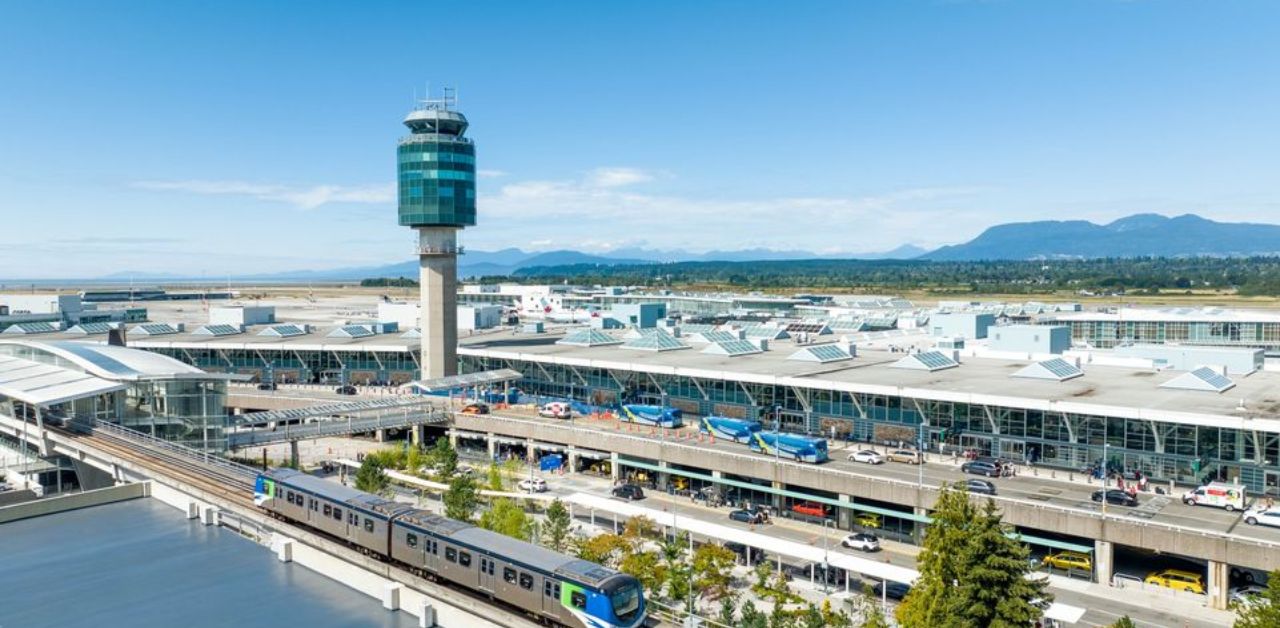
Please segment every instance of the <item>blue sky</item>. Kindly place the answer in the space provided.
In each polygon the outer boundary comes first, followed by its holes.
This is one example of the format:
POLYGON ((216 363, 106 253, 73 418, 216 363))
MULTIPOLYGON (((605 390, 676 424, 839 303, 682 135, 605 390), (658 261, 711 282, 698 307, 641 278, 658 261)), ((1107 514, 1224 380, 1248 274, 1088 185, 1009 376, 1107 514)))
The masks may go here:
POLYGON ((994 223, 1041 219, 1109 220, 1139 211, 1200 214, 1224 221, 1274 221, 1280 209, 1276 147, 1280 145, 1280 4, 1265 2, 1052 0, 789 2, 143 2, 0 2, 0 277, 86 277, 133 269, 203 276, 378 264, 410 258, 412 233, 397 226, 393 196, 394 147, 416 91, 455 85, 479 149, 479 224, 462 235, 467 247, 602 250, 632 246, 701 250, 758 247, 851 253, 962 242, 994 223))

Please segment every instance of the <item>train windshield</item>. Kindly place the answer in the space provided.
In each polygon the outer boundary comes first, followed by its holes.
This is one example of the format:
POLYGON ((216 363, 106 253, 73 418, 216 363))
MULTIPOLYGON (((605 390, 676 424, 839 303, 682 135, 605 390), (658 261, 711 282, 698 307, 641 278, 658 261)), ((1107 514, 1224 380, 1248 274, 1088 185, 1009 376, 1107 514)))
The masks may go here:
POLYGON ((638 585, 634 583, 628 583, 619 588, 611 594, 610 599, 615 615, 619 621, 625 624, 633 621, 640 609, 640 591, 638 585))

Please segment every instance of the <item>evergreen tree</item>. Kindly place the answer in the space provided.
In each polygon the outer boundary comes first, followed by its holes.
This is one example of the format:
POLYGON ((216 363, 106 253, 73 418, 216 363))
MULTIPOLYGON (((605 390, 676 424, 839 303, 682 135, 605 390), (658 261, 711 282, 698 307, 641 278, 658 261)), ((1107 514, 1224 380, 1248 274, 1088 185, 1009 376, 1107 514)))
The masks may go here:
POLYGON ((1108 627, 1111 628, 1136 628, 1136 626, 1132 619, 1127 615, 1124 615, 1108 627))
POLYGON ((1009 538, 998 511, 990 499, 981 510, 974 507, 966 492, 945 486, 939 495, 918 561, 920 576, 897 611, 898 622, 906 628, 1026 627, 1043 614, 1032 602, 1036 600, 1049 600, 1044 579, 1028 579, 1032 567, 1027 560, 1029 550, 1017 540, 1009 538))
POLYGON ((385 493, 389 488, 389 479, 384 471, 379 458, 370 456, 363 460, 355 478, 355 486, 357 490, 380 495, 385 493))
POLYGON ((1049 601, 1052 597, 1045 591, 1047 580, 1041 577, 1028 578, 1032 569, 1028 561, 1029 550, 1024 544, 1007 536, 1007 527, 1002 524, 1000 515, 993 501, 988 499, 970 527, 966 544, 958 558, 965 565, 956 597, 964 601, 960 611, 970 625, 998 628, 1022 628, 1031 624, 1042 616, 1042 611, 1031 603, 1037 600, 1049 601))
POLYGON ((487 486, 488 490, 497 491, 503 491, 503 479, 500 470, 496 464, 490 464, 487 474, 487 486))
POLYGON ((1275 570, 1269 574, 1267 587, 1260 597, 1248 604, 1241 604, 1236 607, 1237 617, 1234 623, 1234 628, 1273 628, 1280 625, 1280 570, 1275 570))
POLYGON ((443 436, 436 439, 433 450, 432 455, 435 464, 437 476, 442 479, 449 479, 456 473, 458 466, 458 456, 456 451, 450 443, 448 438, 443 436))
POLYGON ((741 628, 768 628, 768 617, 757 609, 753 600, 748 599, 743 606, 741 610, 738 626, 741 628))
POLYGON ((492 501, 490 508, 481 513, 478 524, 482 528, 522 540, 527 541, 531 539, 534 527, 532 519, 514 500, 507 498, 497 498, 492 501))
POLYGON ((474 480, 468 475, 459 475, 452 478, 449 482, 449 486, 443 497, 446 510, 446 517, 460 521, 471 521, 478 504, 477 491, 474 480))
POLYGON ((727 627, 731 627, 736 626, 737 621, 736 616, 736 595, 727 595, 720 599, 720 608, 717 616, 716 621, 727 627))
POLYGON ((549 548, 555 551, 562 552, 567 551, 572 522, 569 511, 561 500, 556 499, 547 507, 543 542, 549 548))
POLYGON ((858 611, 861 619, 860 628, 889 628, 889 624, 879 600, 869 585, 864 585, 862 595, 859 601, 858 611))

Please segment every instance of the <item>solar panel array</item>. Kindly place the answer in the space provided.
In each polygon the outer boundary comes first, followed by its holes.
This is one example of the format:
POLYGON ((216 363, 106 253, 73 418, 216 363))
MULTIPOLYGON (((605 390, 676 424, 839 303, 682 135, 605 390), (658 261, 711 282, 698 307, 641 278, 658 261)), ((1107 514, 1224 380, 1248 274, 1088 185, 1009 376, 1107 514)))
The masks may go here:
POLYGON ((28 323, 20 323, 12 325, 6 328, 3 333, 12 334, 27 334, 50 333, 58 330, 54 324, 47 322, 30 322, 28 323))
POLYGON ((621 344, 622 341, 598 329, 591 328, 576 331, 555 342, 559 345, 580 346, 584 347, 601 346, 621 344))
POLYGON ((1201 367, 1191 371, 1190 374, 1194 377, 1204 382, 1219 392, 1230 388, 1235 385, 1232 380, 1211 368, 1207 367, 1201 367))
POLYGON ((203 326, 193 332, 195 335, 226 336, 241 334, 242 330, 237 326, 226 324, 213 324, 203 326))
POLYGON ((926 370, 931 372, 959 366, 959 363, 950 357, 938 351, 929 351, 911 354, 894 363, 891 367, 896 368, 926 370))
POLYGON ((749 338, 780 339, 789 338, 789 334, 783 329, 774 327, 755 325, 743 329, 745 336, 749 338))
POLYGON ((68 329, 66 333, 72 334, 95 335, 108 333, 112 327, 109 323, 101 322, 83 323, 68 329))
POLYGON ((1061 358, 1053 358, 1039 363, 1039 365, 1057 377, 1060 381, 1084 375, 1083 371, 1075 365, 1061 358))
POLYGON ((346 325, 335 329, 328 334, 328 337, 342 337, 359 338, 370 337, 376 335, 370 327, 362 325, 346 325))
POLYGON ((137 326, 133 329, 133 333, 137 333, 145 335, 167 335, 180 333, 179 329, 167 323, 145 323, 137 326))
POLYGON ((727 331, 707 331, 697 334, 702 341, 712 343, 725 343, 740 340, 739 336, 735 333, 727 331))
POLYGON ((826 363, 852 359, 852 355, 844 348, 835 344, 818 345, 809 346, 794 353, 787 358, 789 360, 806 361, 822 363, 826 363))
POLYGON ((278 325, 273 325, 266 328, 259 332, 259 336, 291 337, 304 335, 308 332, 303 328, 294 324, 282 324, 278 325))
POLYGON ((676 338, 664 333, 656 333, 642 336, 631 340, 622 345, 622 348, 652 351, 664 351, 689 348, 688 346, 676 338))
POLYGON ((785 331, 789 333, 822 333, 824 330, 829 331, 824 323, 798 322, 793 322, 786 326, 785 331))
POLYGON ((763 350, 758 346, 750 341, 739 339, 735 339, 725 342, 718 342, 709 344, 701 353, 721 355, 732 357, 761 353, 763 350))

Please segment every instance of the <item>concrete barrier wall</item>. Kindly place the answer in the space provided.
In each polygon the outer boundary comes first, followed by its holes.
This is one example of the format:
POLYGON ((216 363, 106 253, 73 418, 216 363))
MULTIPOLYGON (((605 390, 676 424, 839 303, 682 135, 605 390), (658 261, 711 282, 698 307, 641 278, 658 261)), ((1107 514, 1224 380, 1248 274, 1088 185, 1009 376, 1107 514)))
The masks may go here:
POLYGON ((147 496, 148 486, 144 483, 131 483, 111 487, 41 499, 0 508, 0 524, 22 519, 41 516, 138 498, 147 496))
POLYGON ((7 506, 34 500, 39 498, 32 489, 22 489, 20 490, 11 490, 0 493, 0 506, 7 506))

